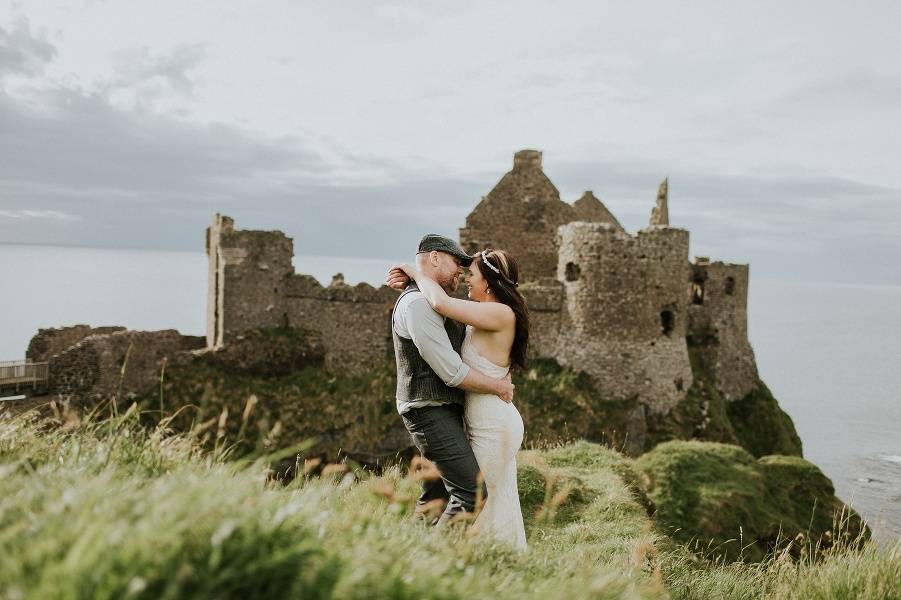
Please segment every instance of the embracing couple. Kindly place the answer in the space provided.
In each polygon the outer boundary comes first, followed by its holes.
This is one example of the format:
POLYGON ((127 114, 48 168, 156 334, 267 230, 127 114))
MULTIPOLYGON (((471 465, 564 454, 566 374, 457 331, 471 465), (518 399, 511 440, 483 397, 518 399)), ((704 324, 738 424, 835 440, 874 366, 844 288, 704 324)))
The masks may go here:
POLYGON ((470 257, 455 241, 432 233, 421 239, 414 265, 398 265, 389 270, 387 285, 402 291, 392 313, 392 328, 397 367, 397 408, 421 455, 436 465, 441 478, 424 481, 416 512, 424 514, 436 503, 445 504, 438 523, 445 523, 459 514, 474 512, 478 497, 486 499, 472 530, 523 551, 527 546, 517 487, 516 455, 523 440, 523 420, 512 402, 514 387, 510 379, 510 368, 525 366, 529 332, 529 318, 526 304, 518 289, 519 270, 514 258, 501 250, 484 250, 470 257), (452 297, 467 266, 469 270, 466 280, 469 300, 452 297))

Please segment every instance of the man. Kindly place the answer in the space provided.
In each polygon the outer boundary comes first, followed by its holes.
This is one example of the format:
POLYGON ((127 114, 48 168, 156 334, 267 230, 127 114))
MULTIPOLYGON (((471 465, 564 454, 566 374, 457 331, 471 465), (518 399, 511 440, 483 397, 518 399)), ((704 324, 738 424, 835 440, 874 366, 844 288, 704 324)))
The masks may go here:
MULTIPOLYGON (((410 282, 397 300, 392 315, 392 328, 397 367, 397 407, 416 447, 423 457, 435 463, 441 475, 440 480, 424 481, 416 509, 419 515, 428 503, 437 500, 447 501, 438 523, 443 523, 462 511, 473 512, 476 500, 479 468, 463 425, 464 391, 495 394, 506 401, 512 401, 514 387, 509 378, 495 379, 487 376, 465 364, 459 355, 465 331, 463 326, 436 313, 414 283, 410 282)), ((472 260, 451 238, 429 233, 420 241, 416 258, 417 268, 451 294, 456 290, 464 266, 469 266, 472 260)))

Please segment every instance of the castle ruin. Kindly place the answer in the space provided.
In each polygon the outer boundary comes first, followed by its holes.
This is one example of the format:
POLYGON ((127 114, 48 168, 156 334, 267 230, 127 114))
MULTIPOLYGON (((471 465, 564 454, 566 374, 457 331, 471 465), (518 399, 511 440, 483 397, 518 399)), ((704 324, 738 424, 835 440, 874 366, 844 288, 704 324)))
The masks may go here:
MULTIPOLYGON (((740 399, 758 384, 754 355, 747 338, 747 300, 748 266, 699 259, 691 263, 688 254, 689 231, 669 225, 668 182, 662 183, 648 227, 632 236, 590 190, 571 204, 561 200, 559 192, 542 170, 542 154, 534 149, 516 152, 512 168, 469 214, 460 232, 460 244, 470 252, 487 247, 507 249, 521 262, 522 288, 533 316, 532 356, 554 358, 561 364, 590 374, 605 399, 635 399, 645 415, 665 414, 683 399, 693 380, 688 347, 696 348, 703 365, 714 375, 718 391, 728 400, 740 399)), ((218 215, 207 231, 206 249, 209 259, 209 294, 207 316, 207 347, 214 350, 254 329, 280 327, 303 329, 319 334, 325 349, 325 367, 351 372, 362 372, 392 355, 389 316, 397 294, 392 290, 363 283, 350 287, 338 276, 326 287, 310 276, 293 272, 293 241, 281 232, 239 230, 230 217, 218 215)))

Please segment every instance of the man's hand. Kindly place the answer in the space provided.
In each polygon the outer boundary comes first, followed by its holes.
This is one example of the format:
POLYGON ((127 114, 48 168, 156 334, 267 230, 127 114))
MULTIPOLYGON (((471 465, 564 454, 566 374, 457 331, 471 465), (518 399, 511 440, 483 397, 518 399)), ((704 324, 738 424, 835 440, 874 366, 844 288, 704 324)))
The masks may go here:
POLYGON ((508 372, 503 378, 495 380, 498 382, 497 389, 495 394, 507 403, 512 403, 515 386, 512 382, 512 375, 508 372))
POLYGON ((390 270, 386 278, 386 285, 396 290, 401 290, 405 289, 412 279, 398 266, 394 266, 390 270))

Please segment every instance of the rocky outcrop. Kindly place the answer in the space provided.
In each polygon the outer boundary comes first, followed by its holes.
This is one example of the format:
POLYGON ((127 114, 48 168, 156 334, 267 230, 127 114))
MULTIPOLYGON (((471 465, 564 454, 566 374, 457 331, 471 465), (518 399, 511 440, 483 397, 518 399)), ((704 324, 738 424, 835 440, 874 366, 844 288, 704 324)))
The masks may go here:
POLYGON ((865 541, 870 533, 859 515, 837 498, 831 481, 813 464, 799 457, 787 456, 768 456, 756 459, 741 447, 716 443, 692 441, 672 441, 658 446, 638 459, 634 464, 645 475, 647 492, 656 507, 655 520, 675 539, 710 557, 757 562, 767 554, 792 544, 791 551, 800 552, 814 548, 824 549, 841 538, 847 542, 865 541))

